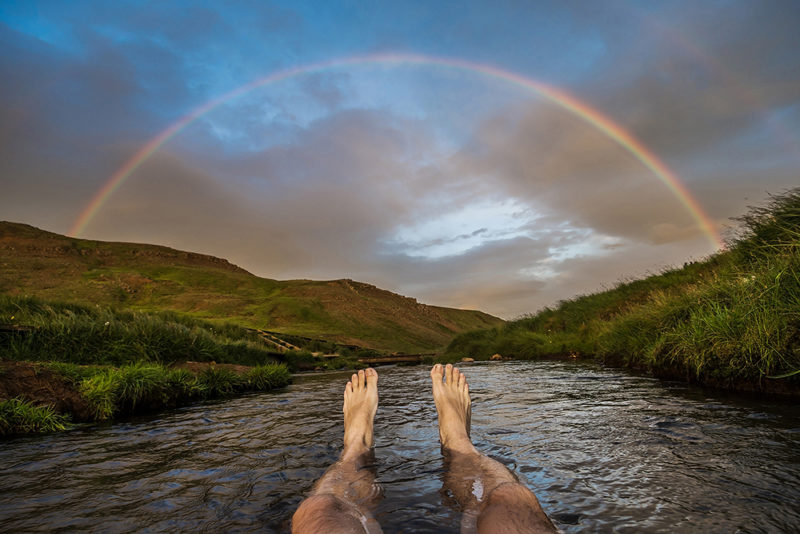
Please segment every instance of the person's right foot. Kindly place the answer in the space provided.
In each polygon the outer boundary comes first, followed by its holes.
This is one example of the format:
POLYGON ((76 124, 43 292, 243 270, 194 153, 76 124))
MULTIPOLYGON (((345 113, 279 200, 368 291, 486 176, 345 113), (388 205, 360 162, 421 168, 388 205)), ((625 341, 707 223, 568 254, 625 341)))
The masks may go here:
POLYGON ((435 364, 431 371, 431 375, 433 383, 433 395, 438 414, 440 440, 443 448, 461 452, 470 452, 474 449, 469 438, 471 411, 471 404, 466 377, 456 368, 449 364, 444 367, 440 364, 435 364))

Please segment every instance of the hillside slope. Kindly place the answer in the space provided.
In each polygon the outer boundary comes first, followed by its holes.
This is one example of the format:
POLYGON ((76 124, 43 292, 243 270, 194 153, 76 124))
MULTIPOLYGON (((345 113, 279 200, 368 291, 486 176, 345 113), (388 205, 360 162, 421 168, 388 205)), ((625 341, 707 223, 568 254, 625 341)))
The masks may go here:
POLYGON ((456 335, 465 331, 496 326, 504 321, 481 312, 424 305, 415 300, 370 285, 349 280, 314 281, 306 280, 279 281, 258 277, 220 258, 153 245, 96 241, 71 238, 18 223, 0 222, 0 294, 33 296, 49 300, 116 306, 141 311, 177 311, 203 319, 233 322, 243 325, 384 350, 414 352, 435 350, 444 346, 456 335))
POLYGON ((778 392, 800 395, 800 191, 800 187, 775 197, 764 207, 756 207, 739 219, 744 228, 728 250, 708 259, 640 280, 622 284, 614 289, 561 302, 557 308, 543 310, 534 315, 493 328, 459 335, 448 347, 443 359, 456 360, 464 356, 484 360, 494 353, 521 358, 533 358, 553 356, 594 357, 607 362, 646 370, 657 376, 683 379, 731 389, 778 392))

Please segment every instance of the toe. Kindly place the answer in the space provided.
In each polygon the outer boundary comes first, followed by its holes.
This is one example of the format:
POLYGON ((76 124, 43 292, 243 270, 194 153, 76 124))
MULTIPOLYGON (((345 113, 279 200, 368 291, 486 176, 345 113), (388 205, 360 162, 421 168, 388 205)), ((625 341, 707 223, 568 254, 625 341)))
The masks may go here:
POLYGON ((452 364, 447 364, 445 368, 445 381, 448 385, 452 383, 453 372, 453 368, 452 364))
POLYGON ((466 378, 464 374, 459 374, 458 379, 458 388, 463 390, 466 385, 466 378))
POLYGON ((377 372, 373 368, 369 368, 365 370, 366 382, 368 386, 374 386, 377 384, 378 376, 377 372))
POLYGON ((365 381, 365 374, 364 370, 359 370, 358 373, 358 385, 359 389, 364 389, 365 381))
POLYGON ((430 373, 433 380, 441 382, 443 377, 444 370, 442 365, 437 363, 432 368, 430 373))
POLYGON ((354 373, 351 377, 351 383, 353 391, 357 391, 358 387, 358 375, 354 373))

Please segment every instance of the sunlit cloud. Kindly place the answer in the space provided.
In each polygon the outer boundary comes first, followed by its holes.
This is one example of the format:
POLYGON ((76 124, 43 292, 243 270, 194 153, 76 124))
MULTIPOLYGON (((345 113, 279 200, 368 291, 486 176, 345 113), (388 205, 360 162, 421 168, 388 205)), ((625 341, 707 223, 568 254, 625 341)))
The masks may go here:
MULTIPOLYGON (((434 304, 479 309, 510 318, 575 295, 709 254, 702 229, 678 198, 634 157, 596 129, 514 85, 475 73, 425 66, 358 65, 313 72, 249 92, 208 113, 165 144, 111 197, 84 234, 88 238, 150 242, 225 257, 258 275, 276 278, 355 278, 434 304)), ((692 3, 581 5, 566 2, 500 3, 489 6, 332 3, 324 15, 301 2, 286 6, 173 3, 147 4, 147 8, 111 3, 20 3, 0 8, 0 217, 66 233, 97 190, 154 136, 203 103, 276 71, 338 58, 382 52, 428 54, 482 63, 552 84, 610 116, 669 165, 717 226, 766 196, 796 184, 800 162, 800 58, 794 46, 800 13, 794 3, 749 3, 727 10, 704 10, 692 3), (613 18, 598 16, 613 8, 613 18)))

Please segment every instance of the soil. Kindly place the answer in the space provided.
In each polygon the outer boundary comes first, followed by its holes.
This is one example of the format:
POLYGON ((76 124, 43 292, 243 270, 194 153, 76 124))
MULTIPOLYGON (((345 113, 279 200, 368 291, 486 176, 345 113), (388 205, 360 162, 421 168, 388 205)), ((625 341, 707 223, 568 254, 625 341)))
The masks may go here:
POLYGON ((0 361, 0 400, 4 400, 18 397, 37 405, 49 405, 58 413, 71 414, 73 422, 87 422, 92 420, 90 406, 73 385, 61 376, 34 362, 0 361))
POLYGON ((175 363, 173 367, 186 369, 196 374, 198 374, 210 367, 228 370, 241 375, 249 371, 252 367, 242 365, 218 363, 214 362, 204 362, 186 361, 179 363, 175 363))

